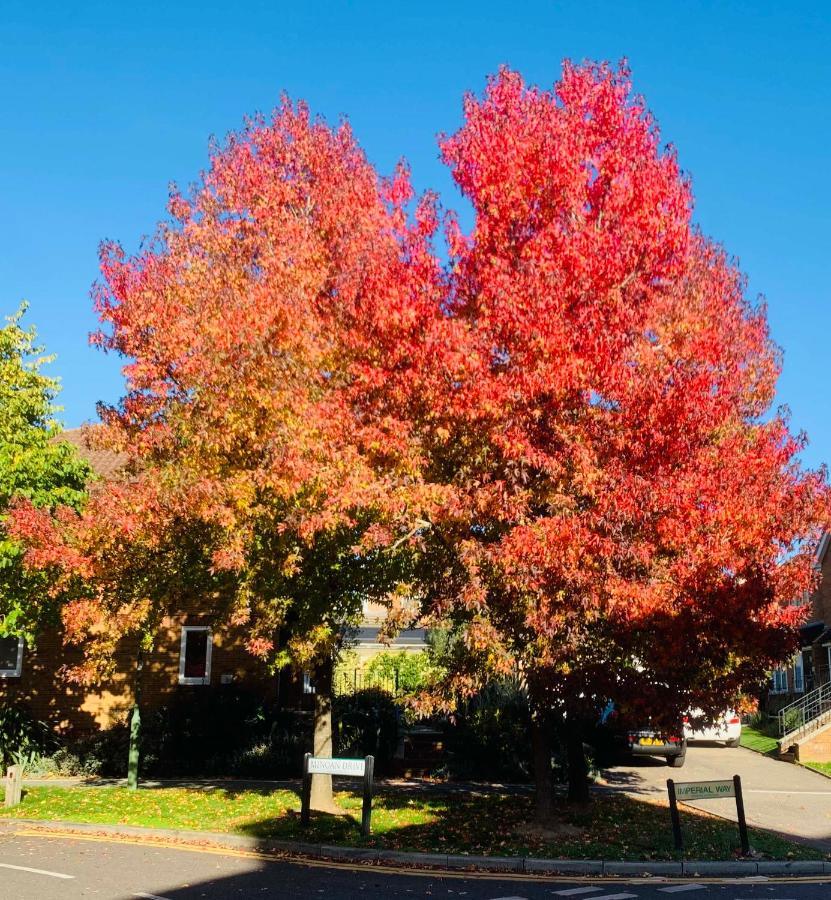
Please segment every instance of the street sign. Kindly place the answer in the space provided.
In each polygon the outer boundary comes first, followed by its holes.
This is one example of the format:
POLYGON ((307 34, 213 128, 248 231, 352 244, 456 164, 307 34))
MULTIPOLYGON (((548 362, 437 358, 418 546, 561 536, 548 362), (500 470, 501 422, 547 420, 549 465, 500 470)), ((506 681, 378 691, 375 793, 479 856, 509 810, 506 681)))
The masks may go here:
POLYGON ((740 776, 736 775, 730 780, 721 780, 701 782, 675 782, 668 778, 667 783, 670 811, 676 850, 683 850, 683 841, 677 802, 694 802, 735 797, 741 844, 743 854, 748 855, 750 851, 740 776))
POLYGON ((678 801, 687 802, 714 799, 730 798, 735 797, 735 786, 733 780, 726 780, 695 782, 675 782, 675 792, 678 801))
POLYGON ((308 767, 309 774, 328 774, 355 777, 363 777, 365 773, 366 759, 332 758, 326 758, 309 756, 308 767))
POLYGON ((361 831, 364 836, 369 836, 371 829, 371 808, 373 788, 374 757, 369 755, 361 759, 314 757, 307 752, 304 757, 301 799, 301 826, 307 826, 310 821, 311 784, 313 775, 324 774, 364 778, 361 831))

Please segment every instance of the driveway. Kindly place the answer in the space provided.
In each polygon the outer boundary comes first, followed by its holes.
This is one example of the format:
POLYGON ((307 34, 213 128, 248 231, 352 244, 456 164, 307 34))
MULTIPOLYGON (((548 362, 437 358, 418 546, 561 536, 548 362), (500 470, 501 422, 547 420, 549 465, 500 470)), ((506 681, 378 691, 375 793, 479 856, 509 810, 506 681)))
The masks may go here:
MULTIPOLYGON (((698 744, 689 746, 684 768, 672 769, 661 759, 646 758, 604 770, 603 781, 607 788, 621 790, 634 796, 667 799, 667 778, 677 781, 701 781, 727 779, 736 774, 741 775, 746 817, 749 824, 778 832, 792 839, 810 843, 831 852, 831 779, 792 763, 782 762, 742 748, 727 748, 723 746, 698 744)), ((690 805, 727 818, 736 819, 735 801, 730 799, 697 802, 690 805)))

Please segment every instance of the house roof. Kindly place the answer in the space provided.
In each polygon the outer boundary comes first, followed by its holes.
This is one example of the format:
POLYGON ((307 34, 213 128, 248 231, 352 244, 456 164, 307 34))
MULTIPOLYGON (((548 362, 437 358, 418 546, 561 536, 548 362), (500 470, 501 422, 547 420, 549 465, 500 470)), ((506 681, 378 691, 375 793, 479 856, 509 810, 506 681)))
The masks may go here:
POLYGON ((111 478, 126 465, 128 458, 126 454, 89 446, 87 439, 87 431, 83 427, 62 432, 54 439, 58 442, 62 441, 73 445, 77 450, 79 454, 89 465, 96 474, 105 479, 111 478))
POLYGON ((831 532, 826 531, 823 535, 818 546, 816 556, 816 564, 821 567, 828 549, 831 544, 831 532))
POLYGON ((352 638, 358 647, 366 647, 389 649, 422 648, 426 646, 426 629, 420 628, 404 630, 394 637, 390 645, 382 644, 379 639, 380 628, 364 626, 356 628, 352 638))
POLYGON ((825 637, 825 633, 830 629, 826 629, 825 623, 821 621, 819 622, 812 622, 802 626, 800 629, 801 647, 807 647, 816 641, 821 637, 825 637))

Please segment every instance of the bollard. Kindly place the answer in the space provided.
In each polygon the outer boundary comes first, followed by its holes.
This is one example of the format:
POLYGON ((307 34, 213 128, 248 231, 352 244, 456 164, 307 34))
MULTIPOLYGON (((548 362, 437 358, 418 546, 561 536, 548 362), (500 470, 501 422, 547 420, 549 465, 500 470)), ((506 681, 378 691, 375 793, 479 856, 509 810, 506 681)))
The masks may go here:
POLYGON ((8 768, 6 776, 5 787, 5 807, 12 807, 20 804, 22 795, 22 783, 23 767, 19 765, 13 765, 8 768))

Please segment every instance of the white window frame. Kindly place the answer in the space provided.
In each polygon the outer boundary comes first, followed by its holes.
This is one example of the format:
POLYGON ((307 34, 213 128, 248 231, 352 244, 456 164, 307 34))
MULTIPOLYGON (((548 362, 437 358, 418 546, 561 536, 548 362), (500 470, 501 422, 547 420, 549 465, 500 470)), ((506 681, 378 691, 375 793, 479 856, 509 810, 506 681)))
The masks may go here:
POLYGON ((180 644, 179 685, 209 685, 211 676, 212 635, 210 626, 182 626, 182 631, 180 644), (205 677, 185 677, 187 635, 192 632, 207 632, 205 677))
POLYGON ((799 653, 794 657, 793 668, 793 675, 794 693, 804 693, 805 688, 804 681, 804 674, 803 661, 801 653, 799 653))
POLYGON ((15 667, 12 669, 0 669, 0 678, 17 678, 21 677, 22 671, 22 665, 24 646, 24 640, 21 636, 18 640, 18 645, 16 663, 15 667))
POLYGON ((770 693, 777 694, 788 693, 788 673, 787 668, 783 666, 780 666, 773 670, 771 677, 772 681, 772 685, 770 693), (784 687, 780 686, 782 681, 784 681, 784 687), (780 685, 776 685, 778 680, 780 681, 780 685))

